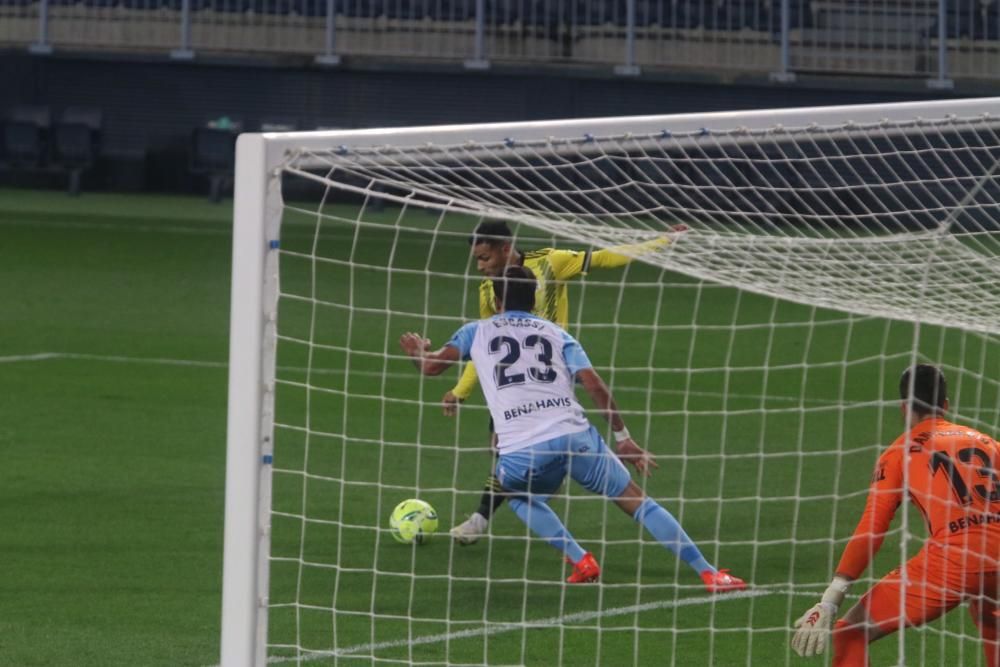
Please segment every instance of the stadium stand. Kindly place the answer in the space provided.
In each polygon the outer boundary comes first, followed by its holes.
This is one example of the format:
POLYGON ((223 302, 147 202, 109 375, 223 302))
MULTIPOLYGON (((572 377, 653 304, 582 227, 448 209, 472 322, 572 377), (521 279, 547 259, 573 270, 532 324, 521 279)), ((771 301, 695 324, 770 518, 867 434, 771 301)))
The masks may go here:
MULTIPOLYGON (((630 57, 636 65, 664 70, 677 67, 767 74, 785 70, 791 71, 932 78, 949 76, 1000 79, 994 60, 1000 53, 1000 0, 899 0, 889 3, 864 0, 684 0, 484 0, 480 17, 474 0, 52 0, 47 4, 50 26, 45 47, 116 52, 177 52, 182 35, 191 35, 183 53, 328 57, 354 56, 396 59, 416 58, 458 62, 480 61, 618 66, 630 57), (945 41, 939 40, 938 6, 946 1, 945 41), (782 4, 786 4, 788 33, 783 35, 782 4)), ((0 45, 24 47, 38 36, 42 10, 18 0, 0 0, 0 45)))

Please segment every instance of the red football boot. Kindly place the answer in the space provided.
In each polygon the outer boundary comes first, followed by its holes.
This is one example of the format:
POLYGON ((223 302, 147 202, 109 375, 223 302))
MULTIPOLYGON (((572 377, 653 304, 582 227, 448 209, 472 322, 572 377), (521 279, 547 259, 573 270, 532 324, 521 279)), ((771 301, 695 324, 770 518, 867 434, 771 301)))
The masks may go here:
POLYGON ((598 580, 600 575, 600 567, 596 560, 591 553, 586 552, 579 562, 573 564, 573 571, 566 581, 572 584, 593 582, 598 580))
POLYGON ((708 593, 721 593, 739 591, 745 590, 747 586, 745 581, 730 574, 728 569, 724 569, 714 572, 706 571, 700 574, 708 593))

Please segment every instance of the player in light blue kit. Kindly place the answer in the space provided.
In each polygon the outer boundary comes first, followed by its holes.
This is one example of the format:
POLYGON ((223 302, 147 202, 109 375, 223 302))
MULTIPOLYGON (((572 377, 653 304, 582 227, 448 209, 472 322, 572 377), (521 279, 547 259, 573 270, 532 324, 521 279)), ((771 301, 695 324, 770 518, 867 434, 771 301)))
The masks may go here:
POLYGON ((512 266, 494 281, 498 315, 465 325, 440 349, 430 352, 430 341, 413 332, 400 337, 400 345, 423 375, 438 375, 460 359, 473 360, 498 434, 498 478, 510 497, 511 508, 530 529, 566 555, 575 568, 567 582, 580 583, 597 580, 601 571, 595 559, 576 542, 545 500, 558 489, 567 474, 587 489, 606 496, 647 529, 659 543, 675 553, 700 575, 709 593, 743 590, 746 582, 710 565, 673 516, 643 492, 632 480, 622 461, 629 462, 647 477, 658 464, 629 435, 614 400, 578 342, 557 325, 532 314, 536 288, 533 274, 521 266, 512 266), (596 429, 590 424, 574 394, 574 380, 578 380, 611 424, 617 445, 617 457, 613 455, 596 429))

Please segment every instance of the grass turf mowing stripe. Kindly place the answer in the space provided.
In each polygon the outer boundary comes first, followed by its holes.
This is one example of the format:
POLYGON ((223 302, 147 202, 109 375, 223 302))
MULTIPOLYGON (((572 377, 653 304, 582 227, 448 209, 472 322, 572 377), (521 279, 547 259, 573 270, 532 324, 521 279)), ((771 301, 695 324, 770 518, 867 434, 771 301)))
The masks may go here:
MULTIPOLYGON (((62 360, 76 360, 180 366, 199 368, 228 368, 228 362, 114 355, 103 355, 61 352, 41 352, 21 355, 0 356, 0 363, 11 363, 62 360)), ((704 397, 727 397, 735 399, 765 399, 769 401, 780 401, 798 404, 822 406, 845 406, 878 404, 882 401, 836 401, 789 396, 703 391, 679 389, 639 388, 621 386, 616 388, 616 392, 631 392, 642 391, 657 394, 686 395, 704 397)), ((373 377, 412 378, 414 373, 404 372, 383 372, 352 369, 350 374, 373 377)), ((331 375, 345 373, 345 368, 312 368, 311 373, 319 375, 331 375)), ((305 372, 311 370, 303 367, 287 366, 279 366, 277 370, 285 372, 305 372)))

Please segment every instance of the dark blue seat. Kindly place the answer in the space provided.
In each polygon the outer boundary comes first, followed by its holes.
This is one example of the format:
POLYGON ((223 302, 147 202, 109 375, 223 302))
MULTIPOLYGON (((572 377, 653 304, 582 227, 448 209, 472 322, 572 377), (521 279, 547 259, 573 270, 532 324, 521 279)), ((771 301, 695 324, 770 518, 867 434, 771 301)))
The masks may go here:
POLYGON ((235 162, 235 146, 237 134, 234 129, 210 127, 199 127, 192 131, 191 158, 190 169, 192 173, 207 175, 210 183, 210 199, 214 202, 221 200, 221 191, 232 179, 235 162))
POLYGON ((383 11, 383 6, 381 0, 338 0, 337 7, 337 13, 346 17, 359 18, 374 18, 382 15, 383 11))
POLYGON ((706 3, 695 0, 664 0, 664 19, 669 26, 686 29, 698 27, 704 25, 706 15, 714 12, 715 3, 710 0, 706 3))
POLYGON ((452 22, 461 22, 473 19, 475 15, 475 0, 419 0, 427 4, 424 14, 435 21, 452 22))
POLYGON ((12 109, 3 125, 1 141, 3 160, 6 165, 15 168, 38 168, 46 165, 48 156, 51 125, 51 111, 47 106, 17 106, 12 109))
POLYGON ((252 8, 253 0, 208 0, 208 6, 216 12, 225 13, 246 13, 252 8))
POLYGON ((100 149, 100 135, 102 127, 102 113, 99 109, 78 107, 69 107, 63 111, 53 130, 53 161, 62 166, 71 168, 91 166, 98 156, 100 149))
POLYGON ((387 18, 394 19, 408 19, 412 20, 422 18, 427 15, 425 14, 426 6, 423 0, 384 0, 384 13, 387 18))
MULTIPOLYGON (((979 7, 979 0, 951 0, 946 7, 946 14, 945 33, 946 39, 953 39, 982 38, 986 28, 983 18, 983 10, 979 7)), ((938 38, 940 22, 936 17, 933 23, 921 33, 925 37, 933 39, 938 38)))
POLYGON ((20 121, 7 121, 3 126, 3 148, 4 162, 13 167, 35 168, 44 164, 46 149, 46 140, 44 131, 33 123, 20 121))
POLYGON ((81 176, 84 171, 94 166, 101 152, 102 112, 97 108, 69 107, 63 111, 59 120, 53 128, 53 143, 52 160, 53 166, 67 171, 69 175, 69 194, 74 195, 79 194, 81 176))
POLYGON ((509 25, 519 20, 518 7, 518 3, 513 0, 485 0, 485 21, 487 25, 509 25))
POLYGON ((948 38, 953 39, 971 38, 981 31, 982 22, 982 14, 979 0, 949 0, 946 7, 947 26, 946 31, 948 38))
POLYGON ((718 30, 740 30, 746 28, 765 31, 767 27, 767 16, 761 3, 756 0, 726 0, 717 4, 715 12, 709 15, 706 20, 711 21, 705 25, 718 30))
MULTIPOLYGON (((300 16, 311 17, 325 17, 327 14, 327 0, 291 0, 290 8, 291 12, 300 16)), ((333 0, 333 12, 335 16, 338 12, 338 6, 341 0, 333 0)))
MULTIPOLYGON (((806 28, 812 27, 813 23, 811 10, 809 4, 809 0, 789 0, 789 29, 806 28)), ((767 23, 768 29, 772 34, 776 35, 780 34, 781 26, 781 0, 770 0, 769 2, 767 23)))

